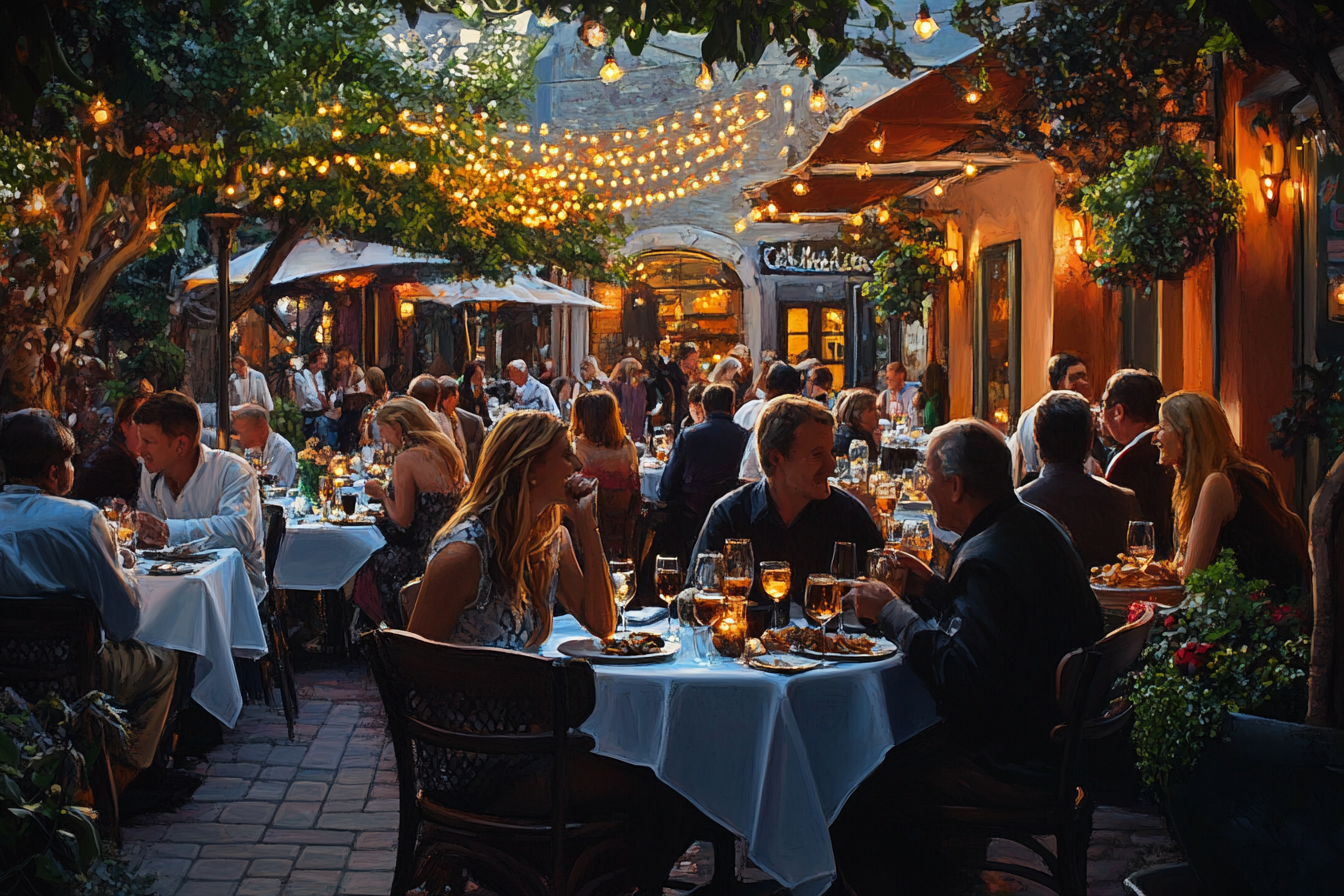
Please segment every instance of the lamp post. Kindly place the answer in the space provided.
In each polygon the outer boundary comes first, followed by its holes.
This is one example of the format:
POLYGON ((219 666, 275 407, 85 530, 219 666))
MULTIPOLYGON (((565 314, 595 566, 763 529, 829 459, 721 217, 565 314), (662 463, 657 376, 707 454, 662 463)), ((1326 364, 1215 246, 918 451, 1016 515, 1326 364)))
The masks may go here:
POLYGON ((230 424, 229 417, 228 384, 231 365, 230 350, 230 260, 235 231, 244 217, 236 212, 217 212, 203 215, 207 225, 216 238, 217 264, 217 369, 216 374, 217 396, 216 409, 217 449, 228 450, 230 442, 229 436, 230 424))

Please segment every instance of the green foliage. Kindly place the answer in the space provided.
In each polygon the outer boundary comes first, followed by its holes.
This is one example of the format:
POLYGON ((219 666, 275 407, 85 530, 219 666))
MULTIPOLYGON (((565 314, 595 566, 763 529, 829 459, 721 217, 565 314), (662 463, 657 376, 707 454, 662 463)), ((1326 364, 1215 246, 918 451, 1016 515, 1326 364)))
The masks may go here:
POLYGON ((1239 574, 1231 552, 1224 550, 1215 563, 1187 578, 1185 601, 1170 615, 1161 614, 1139 668, 1130 678, 1136 723, 1131 736, 1144 782, 1165 792, 1172 779, 1192 769, 1206 744, 1218 735, 1227 714, 1272 710, 1292 701, 1306 680, 1311 643, 1303 622, 1305 612, 1266 598, 1264 581, 1249 581, 1239 574))
POLYGON ((860 235, 860 248, 880 252, 874 262, 873 279, 862 286, 862 294, 876 302, 876 311, 880 319, 892 318, 906 322, 922 321, 926 303, 931 300, 938 286, 954 277, 955 273, 945 260, 945 235, 937 222, 905 208, 894 201, 882 205, 860 235))
POLYGON ((1239 229, 1245 202, 1239 184, 1209 161, 1196 145, 1178 143, 1132 150, 1105 176, 1082 190, 1081 210, 1092 218, 1094 247, 1084 254, 1097 281, 1110 285, 1139 285, 1180 275, 1210 252, 1216 236, 1239 229))
POLYGON ((1269 439, 1270 447, 1288 457, 1298 456, 1304 451, 1309 437, 1320 438, 1326 466, 1331 466, 1344 450, 1344 358, 1330 358, 1315 364, 1301 366, 1295 370, 1296 380, 1300 385, 1294 389, 1292 404, 1270 420, 1273 430, 1269 439))
POLYGON ((296 452, 305 448, 305 438, 302 431, 302 414, 295 400, 287 398, 280 397, 274 399, 274 407, 269 416, 269 421, 271 428, 287 440, 294 448, 296 452))
POLYGON ((185 369, 186 353, 169 339, 170 302, 166 293, 174 254, 162 252, 132 264, 122 273, 99 314, 100 329, 114 358, 113 369, 117 375, 106 384, 105 398, 111 403, 138 392, 141 379, 147 380, 159 391, 178 387, 185 369))
POLYGON ((107 704, 105 695, 93 691, 71 706, 53 695, 30 706, 9 689, 0 694, 0 892, 19 896, 110 892, 102 884, 110 882, 134 883, 123 869, 100 867, 103 847, 90 810, 74 804, 75 794, 86 782, 86 761, 98 756, 97 743, 124 747, 128 732, 120 712, 107 704))

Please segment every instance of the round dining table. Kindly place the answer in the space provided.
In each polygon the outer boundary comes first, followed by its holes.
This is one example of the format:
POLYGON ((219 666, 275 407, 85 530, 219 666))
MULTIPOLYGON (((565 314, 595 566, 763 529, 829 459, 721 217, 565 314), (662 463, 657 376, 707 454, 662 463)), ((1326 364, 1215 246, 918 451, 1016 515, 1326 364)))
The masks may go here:
MULTIPOLYGON (((377 525, 338 525, 307 516, 301 519, 288 518, 275 569, 276 586, 290 590, 311 591, 332 591, 341 589, 349 582, 373 554, 387 543, 377 525)), ((266 502, 290 510, 293 498, 273 498, 266 502)))
MULTIPOLYGON (((595 663, 596 708, 580 729, 595 739, 595 753, 652 769, 659 778, 724 827, 746 840, 749 859, 798 896, 820 896, 836 875, 828 829, 851 794, 893 748, 936 722, 935 702, 898 653, 880 661, 838 663, 791 676, 761 671, 726 660, 710 667, 694 662, 688 640, 674 660, 641 665, 595 663)), ((560 643, 588 636, 571 616, 561 616, 541 653, 557 657, 560 643)), ((666 622, 645 627, 663 634, 666 622)))
POLYGON ((640 485, 642 495, 653 502, 658 503, 659 499, 658 495, 659 487, 665 468, 665 464, 654 459, 642 458, 639 465, 640 485))

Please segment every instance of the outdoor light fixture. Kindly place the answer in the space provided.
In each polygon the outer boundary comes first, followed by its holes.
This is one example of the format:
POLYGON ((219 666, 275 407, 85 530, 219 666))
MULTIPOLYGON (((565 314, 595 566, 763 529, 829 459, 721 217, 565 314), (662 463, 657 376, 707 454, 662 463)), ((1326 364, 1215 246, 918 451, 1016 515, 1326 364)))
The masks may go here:
POLYGON ((827 99, 821 80, 814 80, 810 96, 808 101, 809 109, 814 113, 820 114, 826 110, 827 106, 827 99))
POLYGON ((415 305, 414 301, 404 300, 399 303, 399 316, 403 321, 407 321, 415 317, 415 305))
POLYGON ((939 197, 944 196, 945 190, 940 180, 936 180, 932 190, 932 192, 935 197, 939 197))
POLYGON ((954 273, 958 271, 959 267, 959 258, 958 251, 954 248, 949 248, 944 250, 943 255, 943 262, 945 266, 951 269, 954 273))
POLYGON ((1262 165, 1262 172, 1259 178, 1259 186, 1266 205, 1266 213, 1272 217, 1276 216, 1281 192, 1281 183, 1288 176, 1284 170, 1273 172, 1274 162, 1274 148, 1272 143, 1265 143, 1263 151, 1264 161, 1262 165))
POLYGON ((966 103, 973 105, 978 103, 982 99, 982 95, 978 89, 971 88, 964 94, 963 98, 966 103))
POLYGON ((591 48, 596 49, 606 44, 608 35, 604 26, 598 19, 587 19, 582 24, 580 30, 580 38, 582 42, 591 48))
POLYGON ((963 167, 963 175, 969 179, 974 177, 978 174, 979 168, 972 161, 968 160, 963 167))
POLYGON ((866 161, 856 169, 856 176, 858 180, 863 181, 870 179, 873 175, 871 166, 866 161))
POLYGON ((227 179, 220 188, 218 196, 221 202, 238 205, 245 204, 249 199, 248 189, 241 176, 241 166, 235 162, 229 169, 227 179))
POLYGON ((599 72, 600 79, 610 85, 623 77, 624 73, 621 68, 617 65, 614 53, 609 51, 606 55, 604 63, 599 72))
POLYGON ((939 26, 931 16, 927 2, 921 2, 913 29, 920 40, 927 41, 939 30, 939 26))
POLYGON ((714 85, 714 80, 711 72, 707 64, 702 61, 700 68, 700 72, 695 81, 696 86, 702 90, 707 91, 711 90, 714 85))
POLYGON ((885 143, 883 136, 879 133, 872 138, 868 143, 868 149, 874 154, 879 155, 884 151, 885 143))
POLYGON ((1076 218, 1072 220, 1072 247, 1078 257, 1082 257, 1086 248, 1083 224, 1080 219, 1076 218))

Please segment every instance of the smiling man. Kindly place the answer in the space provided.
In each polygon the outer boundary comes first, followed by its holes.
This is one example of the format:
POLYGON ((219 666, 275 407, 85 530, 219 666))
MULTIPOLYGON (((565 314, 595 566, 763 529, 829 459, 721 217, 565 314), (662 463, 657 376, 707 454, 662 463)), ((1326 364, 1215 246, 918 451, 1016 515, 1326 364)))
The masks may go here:
MULTIPOLYGON (((831 486, 827 480, 833 471, 834 416, 823 406, 797 395, 782 395, 766 403, 754 432, 765 478, 732 491, 714 504, 691 554, 692 564, 699 553, 722 551, 726 539, 751 539, 755 560, 782 560, 791 563, 793 600, 801 601, 808 574, 829 572, 835 542, 852 542, 859 556, 883 545, 882 535, 863 504, 845 491, 831 486)), ((760 602, 767 601, 758 581, 753 586, 752 598, 760 602)))

